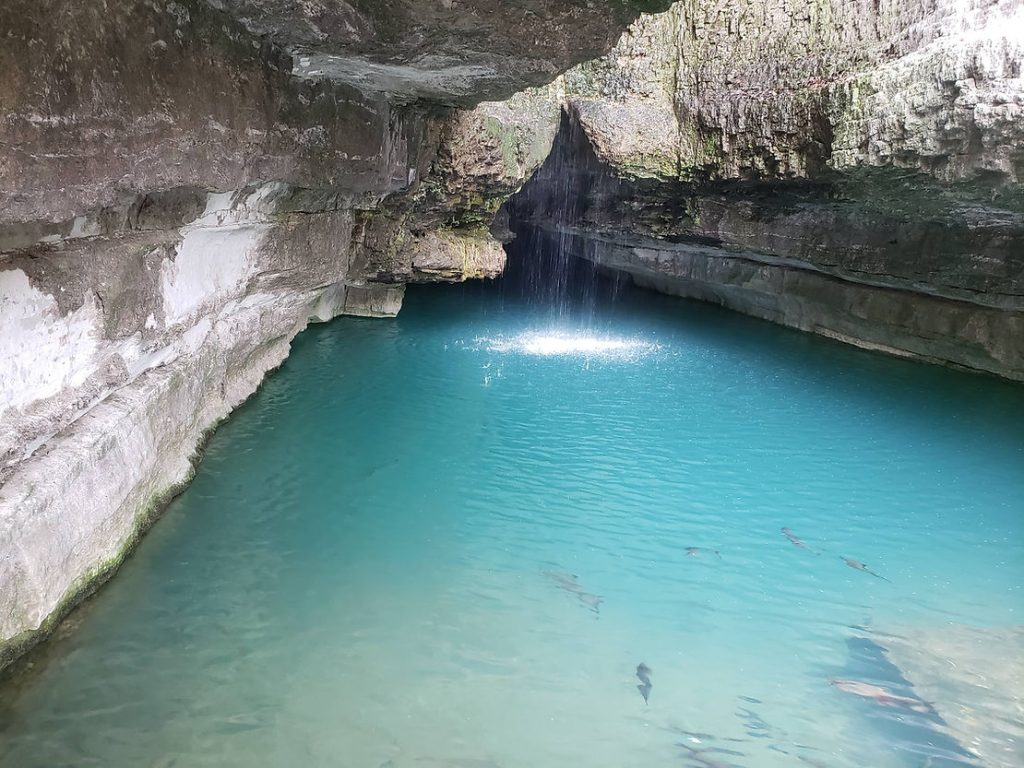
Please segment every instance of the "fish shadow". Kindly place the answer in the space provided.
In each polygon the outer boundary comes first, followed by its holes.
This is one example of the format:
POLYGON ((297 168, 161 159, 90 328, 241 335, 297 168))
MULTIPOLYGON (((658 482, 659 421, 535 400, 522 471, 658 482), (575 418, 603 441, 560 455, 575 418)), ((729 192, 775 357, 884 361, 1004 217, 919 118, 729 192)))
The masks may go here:
POLYGON ((844 695, 850 706, 862 716, 894 752, 901 755, 908 768, 963 768, 967 766, 979 768, 977 757, 968 751, 949 733, 947 724, 930 704, 921 697, 895 664, 890 661, 883 646, 868 637, 854 636, 847 639, 848 660, 840 672, 841 677, 879 687, 892 694, 891 702, 878 701, 869 697, 844 695))

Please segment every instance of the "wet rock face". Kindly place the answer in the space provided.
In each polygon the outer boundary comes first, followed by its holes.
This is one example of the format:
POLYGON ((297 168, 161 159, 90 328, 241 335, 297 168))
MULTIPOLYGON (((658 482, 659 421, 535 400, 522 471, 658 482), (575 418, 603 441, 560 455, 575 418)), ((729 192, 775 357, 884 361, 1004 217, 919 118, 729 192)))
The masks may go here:
POLYGON ((395 0, 317 0, 208 0, 239 19, 254 32, 268 35, 277 43, 295 54, 295 73, 304 77, 327 77, 350 82, 367 91, 384 91, 401 98, 428 98, 446 103, 474 103, 482 99, 506 98, 524 86, 544 84, 576 62, 598 56, 614 45, 622 29, 641 11, 659 11, 671 5, 670 0, 614 0, 602 2, 575 0, 395 0))
POLYGON ((512 236, 496 217, 502 202, 519 189, 550 153, 560 119, 559 105, 548 88, 515 96, 504 102, 484 102, 473 110, 454 112, 437 133, 437 152, 422 182, 402 194, 391 195, 377 210, 360 212, 358 220, 360 246, 356 258, 359 273, 380 283, 404 283, 497 276, 505 265, 505 254, 500 243, 512 236))
MULTIPOLYGON (((911 0, 850 0, 808 4, 791 0, 746 1, 720 6, 695 0, 683 0, 665 14, 635 24, 611 54, 567 73, 567 89, 593 131, 611 141, 623 110, 639 101, 669 117, 671 137, 645 166, 646 173, 693 178, 775 178, 814 177, 824 172, 859 167, 895 167, 919 171, 946 182, 975 179, 990 189, 1021 181, 1024 98, 1021 70, 1024 53, 1024 9, 1014 0, 915 2, 911 0)), ((618 145, 597 143, 613 157, 618 145)))
POLYGON ((668 13, 636 23, 609 56, 571 70, 563 78, 565 119, 551 158, 507 208, 517 232, 571 245, 579 255, 633 276, 637 283, 669 293, 709 300, 750 314, 874 349, 1024 379, 1024 185, 1021 174, 1024 145, 1024 8, 1015 3, 852 3, 800 4, 777 0, 719 8, 697 2, 680 2, 668 13))
POLYGON ((0 125, 0 224, 68 221, 93 208, 118 204, 122 193, 141 194, 185 187, 226 190, 273 179, 304 187, 332 187, 350 195, 379 196, 404 188, 410 181, 402 172, 424 145, 423 112, 441 116, 445 109, 395 106, 421 101, 471 106, 495 95, 508 96, 525 85, 546 82, 571 65, 607 50, 641 8, 657 4, 640 0, 605 3, 557 0, 505 3, 498 0, 420 0, 358 2, 291 0, 156 0, 146 3, 113 0, 101 5, 64 0, 43 3, 13 0, 0 8, 0 104, 4 112, 0 125))
POLYGON ((301 0, 108 0, 104 2, 8 0, 0 9, 0 667, 49 630, 70 606, 115 568, 152 516, 191 473, 190 460, 205 433, 255 390, 263 376, 286 357, 291 339, 308 323, 339 315, 392 316, 400 309, 405 283, 495 276, 504 267, 505 253, 488 228, 502 199, 518 189, 547 154, 557 126, 558 106, 552 99, 474 106, 490 95, 504 96, 607 49, 647 2, 448 0, 301 0))
MULTIPOLYGON (((422 126, 416 115, 396 115, 383 97, 367 98, 346 84, 295 82, 287 54, 251 36, 238 22, 200 2, 106 3, 53 2, 46 5, 15 0, 0 10, 0 29, 11 30, 0 49, 0 141, 4 148, 0 171, 0 239, 14 225, 67 222, 97 209, 122 205, 126 198, 192 186, 205 191, 237 189, 254 182, 276 180, 306 187, 335 187, 350 195, 381 195, 407 183, 403 166, 414 161, 422 126)), ((27 243, 7 240, 5 249, 27 243)))

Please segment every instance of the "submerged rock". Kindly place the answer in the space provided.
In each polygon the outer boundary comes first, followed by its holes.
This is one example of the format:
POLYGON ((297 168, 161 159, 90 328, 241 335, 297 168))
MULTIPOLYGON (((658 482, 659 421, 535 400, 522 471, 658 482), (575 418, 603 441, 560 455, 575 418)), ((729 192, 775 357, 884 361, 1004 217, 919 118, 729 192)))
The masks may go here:
POLYGON ((983 765, 993 768, 1011 768, 1024 763, 1024 626, 976 627, 957 624, 949 624, 939 627, 887 627, 875 636, 892 662, 934 708, 958 742, 977 755, 983 765))

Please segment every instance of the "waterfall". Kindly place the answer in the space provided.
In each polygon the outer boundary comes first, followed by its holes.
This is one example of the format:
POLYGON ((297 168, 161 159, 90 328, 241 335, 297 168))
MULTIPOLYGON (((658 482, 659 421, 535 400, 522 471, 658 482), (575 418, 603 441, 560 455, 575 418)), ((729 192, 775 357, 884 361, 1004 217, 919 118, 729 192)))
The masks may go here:
POLYGON ((507 201, 504 210, 515 238, 507 245, 508 265, 500 283, 505 296, 531 304, 546 312, 553 326, 592 325, 596 306, 616 296, 625 279, 617 273, 604 273, 593 260, 586 258, 594 243, 578 235, 595 207, 612 204, 612 196, 595 195, 594 190, 614 189, 614 182, 605 166, 598 161, 576 116, 563 112, 559 131, 548 158, 522 190, 507 201))

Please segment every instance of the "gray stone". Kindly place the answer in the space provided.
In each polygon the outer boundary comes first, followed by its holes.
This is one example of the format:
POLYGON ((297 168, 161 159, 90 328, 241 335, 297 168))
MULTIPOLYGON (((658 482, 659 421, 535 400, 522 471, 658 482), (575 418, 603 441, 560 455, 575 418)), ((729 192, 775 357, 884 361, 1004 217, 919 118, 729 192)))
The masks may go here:
POLYGON ((487 228, 502 200, 517 189, 548 153, 559 111, 550 98, 473 106, 484 99, 552 80, 562 69, 610 49, 619 33, 650 1, 581 4, 575 0, 402 0, 396 3, 275 0, 110 0, 106 3, 9 1, 0 5, 0 631, 0 668, 51 629, 73 604, 110 574, 168 498, 188 480, 200 441, 286 357, 291 339, 308 323, 346 314, 387 318, 399 312, 406 282, 495 276, 504 266, 504 253, 487 228))
POLYGON ((1024 133, 1024 6, 1010 1, 913 3, 746 1, 725 7, 689 0, 634 24, 610 54, 569 71, 550 90, 567 114, 552 154, 530 183, 505 206, 512 231, 541 230, 602 267, 627 272, 642 286, 708 301, 867 348, 1024 380, 1024 133))

